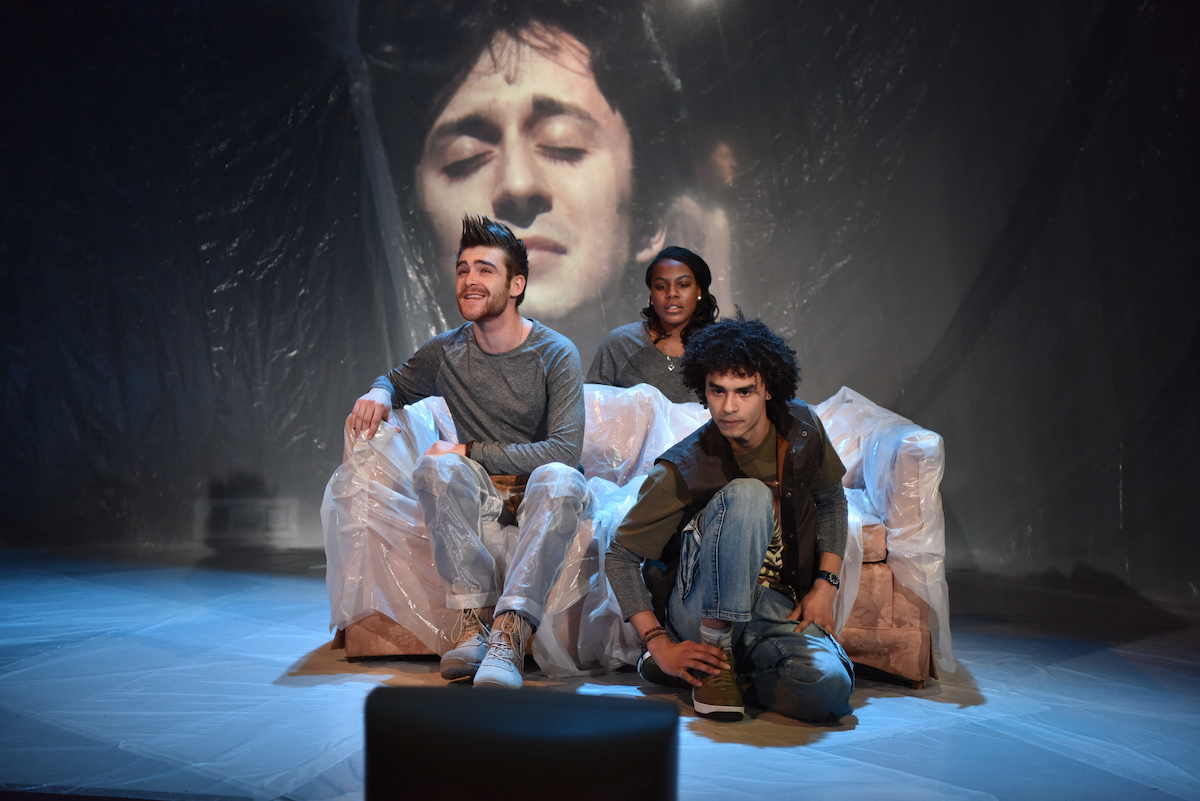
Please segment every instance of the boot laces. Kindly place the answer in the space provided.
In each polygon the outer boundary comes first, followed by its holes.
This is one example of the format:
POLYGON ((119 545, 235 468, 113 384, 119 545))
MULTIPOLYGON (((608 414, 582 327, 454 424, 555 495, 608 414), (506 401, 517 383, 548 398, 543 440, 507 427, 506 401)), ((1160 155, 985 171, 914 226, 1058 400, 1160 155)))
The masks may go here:
POLYGON ((455 627, 455 641, 458 646, 465 644, 478 634, 486 641, 491 633, 491 627, 482 618, 478 609, 463 609, 455 627))
POLYGON ((733 658, 731 653, 725 650, 725 661, 731 665, 731 669, 722 669, 717 675, 709 674, 706 676, 712 687, 722 690, 737 688, 735 672, 733 668, 733 658))
POLYGON ((524 657, 529 629, 528 624, 518 615, 514 613, 505 613, 497 617, 488 641, 489 650, 495 649, 495 654, 518 665, 524 657))

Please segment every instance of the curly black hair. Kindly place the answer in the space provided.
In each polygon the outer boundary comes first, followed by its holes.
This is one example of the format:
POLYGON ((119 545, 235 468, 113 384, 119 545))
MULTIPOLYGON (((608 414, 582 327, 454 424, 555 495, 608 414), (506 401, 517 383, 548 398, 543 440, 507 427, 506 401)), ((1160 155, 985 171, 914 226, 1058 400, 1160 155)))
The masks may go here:
POLYGON ((761 375, 770 397, 766 402, 768 416, 778 426, 784 418, 788 402, 795 398, 800 372, 795 352, 784 340, 760 320, 746 320, 739 307, 736 318, 724 318, 696 332, 687 347, 681 361, 683 383, 706 405, 707 377, 712 373, 745 376, 761 375))

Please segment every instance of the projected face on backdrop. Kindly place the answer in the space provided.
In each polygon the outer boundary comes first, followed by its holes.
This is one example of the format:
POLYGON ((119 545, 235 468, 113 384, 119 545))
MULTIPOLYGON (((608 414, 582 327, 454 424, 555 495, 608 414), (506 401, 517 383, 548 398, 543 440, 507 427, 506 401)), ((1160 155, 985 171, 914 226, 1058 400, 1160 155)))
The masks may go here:
POLYGON ((576 39, 557 30, 535 25, 520 42, 503 33, 496 35, 430 128, 415 175, 419 201, 430 222, 443 261, 456 253, 463 213, 484 214, 507 224, 525 243, 529 253, 530 273, 523 311, 533 317, 552 319, 564 316, 595 297, 598 289, 616 278, 629 260, 633 155, 630 132, 621 114, 612 108, 595 82, 587 49, 576 39))

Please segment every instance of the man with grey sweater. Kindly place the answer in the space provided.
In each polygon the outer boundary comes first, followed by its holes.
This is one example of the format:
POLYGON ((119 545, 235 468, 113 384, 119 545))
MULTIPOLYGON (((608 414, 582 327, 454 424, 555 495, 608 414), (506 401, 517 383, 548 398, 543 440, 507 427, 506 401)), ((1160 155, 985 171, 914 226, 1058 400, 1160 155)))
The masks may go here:
POLYGON ((463 613, 456 646, 441 656, 441 676, 450 681, 519 688, 526 643, 541 618, 590 495, 578 466, 581 456, 585 421, 580 354, 564 336, 518 313, 529 275, 527 250, 507 226, 482 217, 465 217, 456 268, 456 299, 465 324, 430 339, 405 364, 380 377, 356 403, 350 417, 353 430, 371 438, 391 410, 433 395, 442 395, 455 421, 459 443, 437 441, 417 463, 412 474, 437 569, 446 585, 446 605, 463 613), (517 523, 516 538, 500 536, 504 525, 517 523))

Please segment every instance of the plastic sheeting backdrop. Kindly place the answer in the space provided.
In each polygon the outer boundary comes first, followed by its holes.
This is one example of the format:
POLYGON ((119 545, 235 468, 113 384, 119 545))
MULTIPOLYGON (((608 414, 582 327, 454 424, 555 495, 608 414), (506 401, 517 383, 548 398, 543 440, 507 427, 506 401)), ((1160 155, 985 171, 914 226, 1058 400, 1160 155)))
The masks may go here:
POLYGON ((805 368, 801 394, 815 403, 846 384, 945 437, 948 562, 1007 573, 1076 570, 1166 598, 1196 599, 1200 549, 1170 488, 1197 477, 1197 186, 1199 21, 1194 3, 735 3, 651 3, 652 39, 638 7, 627 3, 535 5, 602 52, 595 79, 630 134, 630 151, 591 174, 605 143, 570 141, 576 130, 526 125, 532 194, 487 184, 513 154, 495 118, 469 142, 424 152, 427 128, 481 95, 439 91, 472 66, 484 41, 459 26, 474 19, 442 3, 144 2, 9 4, 0 20, 4 97, 1 152, 3 542, 8 545, 178 541, 239 533, 238 518, 258 512, 284 532, 268 544, 318 544, 320 490, 340 460, 341 421, 358 394, 432 332, 456 321, 439 223, 468 203, 542 240, 528 310, 575 337, 586 365, 601 334, 635 318, 644 298, 638 252, 660 227, 713 262, 725 307, 735 302, 789 336, 805 368), (583 223, 563 169, 588 176, 583 223), (718 140, 737 168, 708 167, 718 140))

